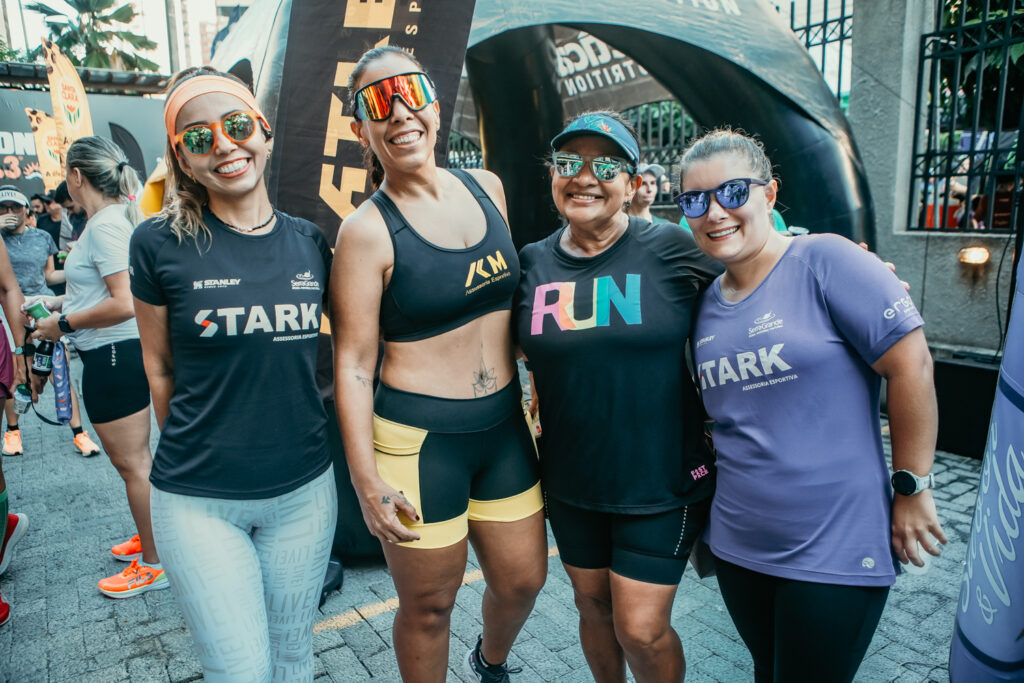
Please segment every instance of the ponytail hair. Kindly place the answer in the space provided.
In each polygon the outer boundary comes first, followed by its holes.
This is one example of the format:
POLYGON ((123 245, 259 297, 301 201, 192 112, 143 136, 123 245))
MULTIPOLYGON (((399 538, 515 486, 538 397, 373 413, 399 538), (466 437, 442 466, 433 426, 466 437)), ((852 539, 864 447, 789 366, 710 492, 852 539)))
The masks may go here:
MULTIPOLYGON (((402 56, 410 62, 419 70, 426 73, 422 63, 409 52, 399 47, 386 45, 370 49, 361 56, 351 73, 348 85, 350 105, 353 112, 358 108, 355 96, 358 89, 356 86, 370 64, 378 59, 391 54, 402 56)), ((363 160, 364 166, 370 174, 371 185, 378 189, 383 182, 385 174, 383 167, 371 147, 367 145, 363 151, 363 160)))
POLYGON ((126 215, 133 226, 143 221, 143 215, 138 205, 138 196, 141 192, 142 185, 137 171, 129 164, 126 156, 121 148, 109 140, 95 136, 76 139, 70 146, 66 154, 66 162, 68 170, 77 169, 92 186, 106 197, 114 199, 127 204, 126 215))

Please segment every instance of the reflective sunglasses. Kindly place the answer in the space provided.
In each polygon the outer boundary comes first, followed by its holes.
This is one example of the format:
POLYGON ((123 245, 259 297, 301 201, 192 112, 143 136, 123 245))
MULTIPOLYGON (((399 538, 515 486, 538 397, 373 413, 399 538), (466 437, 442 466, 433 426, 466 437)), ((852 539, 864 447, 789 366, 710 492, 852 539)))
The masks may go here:
POLYGON ((176 136, 174 140, 176 145, 180 144, 190 153, 196 156, 204 156, 212 152, 215 142, 215 129, 220 129, 224 136, 236 143, 240 144, 249 140, 254 135, 261 117, 256 111, 244 110, 230 113, 223 117, 220 121, 190 126, 176 136))
MULTIPOLYGON (((631 175, 635 173, 635 167, 627 161, 617 157, 603 156, 589 159, 591 172, 599 181, 608 182, 617 177, 619 173, 625 171, 631 175)), ((576 176, 581 172, 586 159, 581 155, 569 153, 555 152, 552 156, 552 163, 558 174, 562 177, 568 178, 576 176)))
POLYGON ((355 117, 360 120, 382 121, 391 117, 393 97, 400 97, 404 104, 412 111, 418 111, 437 100, 436 89, 429 76, 421 72, 412 72, 395 75, 369 84, 357 91, 355 97, 356 106, 355 117))
POLYGON ((708 211, 710 204, 710 196, 713 192, 721 208, 729 210, 739 208, 747 202, 750 192, 750 184, 766 186, 768 181, 750 178, 736 178, 723 183, 716 188, 708 190, 695 190, 683 192, 675 196, 674 200, 681 210, 684 216, 688 218, 697 218, 704 215, 708 211))

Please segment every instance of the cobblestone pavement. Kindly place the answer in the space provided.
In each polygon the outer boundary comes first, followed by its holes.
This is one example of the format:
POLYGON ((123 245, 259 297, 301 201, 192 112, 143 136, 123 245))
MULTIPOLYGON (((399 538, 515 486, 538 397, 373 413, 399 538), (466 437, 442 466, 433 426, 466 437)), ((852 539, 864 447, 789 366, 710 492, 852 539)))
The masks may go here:
MULTIPOLYGON (((0 679, 16 683, 40 681, 108 682, 199 681, 202 673, 171 591, 156 591, 126 600, 111 600, 98 593, 95 581, 124 567, 110 557, 106 549, 134 533, 120 478, 105 456, 84 459, 75 454, 68 428, 50 427, 31 415, 22 419, 25 456, 2 458, 13 512, 27 512, 31 525, 0 585, 14 612, 11 621, 0 629, 0 679)), ((981 462, 940 452, 935 467, 941 485, 935 493, 950 544, 925 576, 901 576, 890 595, 882 620, 856 680, 861 681, 948 681, 946 665, 958 593, 960 569, 969 532, 981 462)), ((387 570, 382 563, 346 568, 344 590, 329 597, 321 611, 314 640, 318 681, 399 681, 391 643, 391 629, 397 598, 387 570)), ((524 669, 512 681, 591 681, 578 640, 571 588, 550 538, 551 553, 547 583, 513 651, 511 663, 524 669)), ((698 580, 688 569, 673 608, 673 623, 684 641, 690 682, 752 680, 752 663, 725 610, 714 579, 698 580)), ((453 615, 450 660, 457 668, 480 630, 480 607, 484 585, 472 555, 453 615)), ((448 681, 461 681, 457 672, 449 671, 448 681)))

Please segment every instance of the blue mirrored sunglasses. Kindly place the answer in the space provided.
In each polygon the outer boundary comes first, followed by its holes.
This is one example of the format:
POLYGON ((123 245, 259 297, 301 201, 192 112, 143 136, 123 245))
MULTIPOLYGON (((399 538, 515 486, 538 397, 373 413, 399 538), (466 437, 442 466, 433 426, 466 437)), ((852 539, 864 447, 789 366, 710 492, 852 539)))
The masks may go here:
POLYGON ((714 189, 704 190, 694 190, 683 192, 675 196, 674 200, 681 210, 684 216, 688 218, 697 218, 704 215, 708 211, 710 204, 710 194, 714 194, 720 206, 727 210, 739 208, 745 204, 749 197, 751 184, 765 186, 769 181, 751 178, 737 178, 726 181, 714 189))

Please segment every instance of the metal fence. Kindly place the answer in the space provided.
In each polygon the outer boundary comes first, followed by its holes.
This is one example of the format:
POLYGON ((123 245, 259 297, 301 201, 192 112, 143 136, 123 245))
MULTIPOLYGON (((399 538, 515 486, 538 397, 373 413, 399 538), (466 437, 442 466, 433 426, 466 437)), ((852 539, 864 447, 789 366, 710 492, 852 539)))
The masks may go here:
POLYGON ((641 157, 644 163, 661 165, 666 169, 667 175, 659 185, 659 191, 655 201, 655 206, 667 206, 672 205, 673 186, 675 175, 672 170, 688 140, 700 133, 699 128, 679 102, 674 100, 647 103, 626 110, 621 113, 633 126, 639 135, 641 157))
MULTIPOLYGON (((839 101, 844 112, 848 104, 848 92, 843 88, 850 80, 851 59, 847 43, 852 39, 853 21, 853 0, 802 0, 798 2, 794 0, 789 3, 790 27, 814 59, 826 82, 839 101)), ((776 2, 776 7, 782 12, 782 6, 776 2)))
POLYGON ((948 0, 937 7, 934 32, 922 36, 919 55, 917 110, 908 225, 910 230, 1009 233, 1016 231, 1022 197, 1022 163, 1019 152, 1024 122, 1022 95, 1024 91, 1024 6, 1016 0, 948 0))

